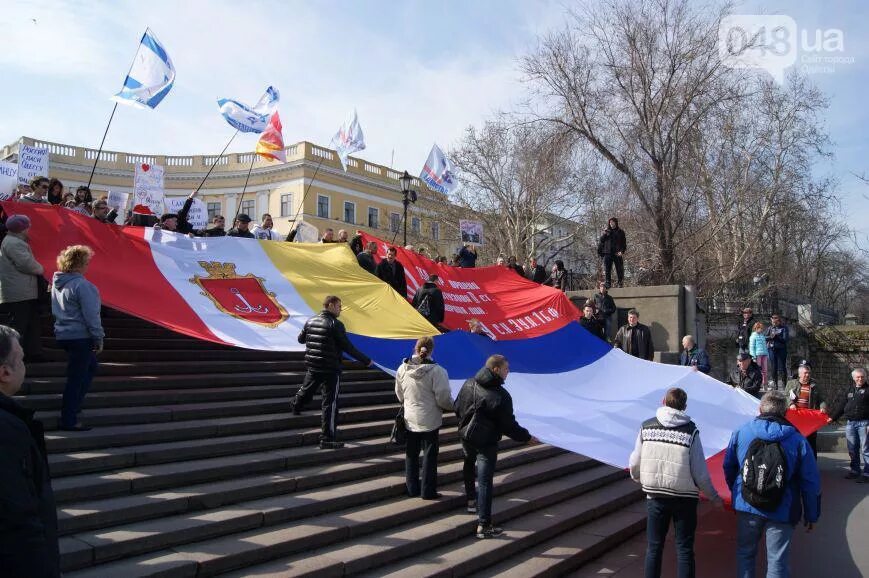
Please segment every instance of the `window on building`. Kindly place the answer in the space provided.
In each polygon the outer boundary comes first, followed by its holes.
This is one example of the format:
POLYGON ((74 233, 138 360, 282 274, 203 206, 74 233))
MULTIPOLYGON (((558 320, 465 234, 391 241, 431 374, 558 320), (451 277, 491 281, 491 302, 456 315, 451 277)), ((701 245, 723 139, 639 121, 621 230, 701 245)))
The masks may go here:
POLYGON ((356 207, 355 203, 346 201, 344 203, 344 217, 343 219, 345 223, 355 224, 356 220, 356 207))
POLYGON ((379 226, 379 209, 374 207, 368 207, 368 227, 370 228, 377 229, 379 226))
POLYGON ((249 200, 242 200, 240 212, 246 214, 255 220, 256 216, 255 213, 256 211, 254 198, 249 200))
POLYGON ((439 227, 439 223, 435 222, 434 221, 431 225, 431 231, 432 239, 435 241, 439 241, 440 234, 439 227))
POLYGON ((412 217, 411 226, 411 230, 413 234, 419 235, 421 232, 421 219, 418 217, 412 217))
POLYGON ((400 226, 401 218, 400 214, 396 213, 390 213, 390 231, 394 233, 398 233, 400 226))
POLYGON ((292 193, 285 193, 280 196, 280 217, 287 217, 292 216, 292 193))
POLYGON ((329 208, 330 200, 328 196, 324 195, 317 195, 317 217, 328 219, 329 218, 329 208))
POLYGON ((207 202, 207 209, 208 221, 211 223, 216 216, 220 215, 221 211, 221 202, 207 202))

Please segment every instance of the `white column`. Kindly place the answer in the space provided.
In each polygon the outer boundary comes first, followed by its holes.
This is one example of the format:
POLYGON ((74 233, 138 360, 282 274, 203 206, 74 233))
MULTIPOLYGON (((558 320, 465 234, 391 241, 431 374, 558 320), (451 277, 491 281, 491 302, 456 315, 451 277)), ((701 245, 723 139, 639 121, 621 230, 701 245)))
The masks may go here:
POLYGON ((227 193, 225 196, 226 203, 225 204, 225 212, 224 216, 226 220, 226 226, 227 230, 232 227, 232 220, 236 212, 238 195, 237 193, 227 193))

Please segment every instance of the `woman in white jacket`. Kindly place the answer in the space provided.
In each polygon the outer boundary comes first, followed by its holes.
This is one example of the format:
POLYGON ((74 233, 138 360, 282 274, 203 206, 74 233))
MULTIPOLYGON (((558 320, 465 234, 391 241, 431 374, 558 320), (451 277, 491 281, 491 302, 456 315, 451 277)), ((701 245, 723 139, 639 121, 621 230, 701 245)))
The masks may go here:
POLYGON ((408 429, 406 451, 406 482, 408 495, 412 497, 421 497, 425 500, 435 500, 441 497, 437 491, 437 459, 439 451, 439 429, 442 424, 442 412, 454 410, 447 371, 431 359, 434 344, 431 337, 423 337, 418 340, 415 346, 413 357, 405 360, 396 373, 395 391, 399 401, 403 404, 405 422, 408 429), (422 484, 420 484, 419 454, 422 449, 423 455, 422 484))

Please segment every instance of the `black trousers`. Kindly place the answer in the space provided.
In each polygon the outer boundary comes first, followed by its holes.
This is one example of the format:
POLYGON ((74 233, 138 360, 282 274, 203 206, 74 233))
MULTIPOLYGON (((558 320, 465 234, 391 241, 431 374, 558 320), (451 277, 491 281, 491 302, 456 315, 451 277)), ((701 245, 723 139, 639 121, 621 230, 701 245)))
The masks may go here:
POLYGON ((406 484, 409 497, 420 496, 426 498, 433 498, 437 492, 437 463, 439 451, 439 429, 426 432, 407 432, 406 456, 406 484), (418 456, 422 450, 422 482, 420 485, 420 461, 418 456))
POLYGON ((624 268, 623 261, 623 257, 612 255, 604 255, 603 259, 605 274, 605 282, 608 287, 611 286, 611 274, 613 265, 615 265, 617 280, 619 286, 623 285, 624 268))
POLYGON ((37 299, 14 302, 0 304, 0 310, 6 317, 6 323, 20 334, 20 343, 24 352, 26 362, 42 355, 41 335, 41 326, 39 312, 39 304, 37 299))
POLYGON ((302 409, 304 405, 312 399, 316 388, 321 388, 322 398, 321 441, 337 441, 337 423, 339 411, 338 404, 340 377, 340 372, 318 372, 307 370, 302 386, 295 395, 295 407, 302 409))

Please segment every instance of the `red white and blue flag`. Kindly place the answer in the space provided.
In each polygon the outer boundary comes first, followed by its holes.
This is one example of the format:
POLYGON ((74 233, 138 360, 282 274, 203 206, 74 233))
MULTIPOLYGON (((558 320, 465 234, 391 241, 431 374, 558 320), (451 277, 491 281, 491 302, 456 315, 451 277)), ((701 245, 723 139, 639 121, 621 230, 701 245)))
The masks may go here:
POLYGON ((429 187, 443 194, 449 194, 459 185, 455 175, 455 171, 452 164, 442 151, 437 144, 434 144, 421 172, 420 177, 429 187))

